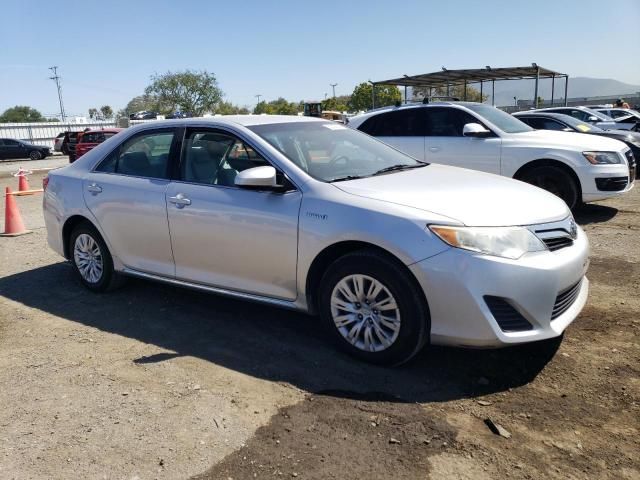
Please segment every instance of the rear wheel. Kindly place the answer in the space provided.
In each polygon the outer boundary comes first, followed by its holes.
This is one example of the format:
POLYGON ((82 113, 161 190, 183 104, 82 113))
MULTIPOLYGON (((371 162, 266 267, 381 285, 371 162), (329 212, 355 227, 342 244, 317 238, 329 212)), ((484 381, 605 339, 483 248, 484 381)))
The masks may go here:
POLYGON ((579 189, 573 177, 563 169, 552 165, 533 168, 521 175, 519 179, 525 182, 546 190, 562 199, 572 210, 579 205, 579 189))
POLYGON ((414 356, 426 343, 430 327, 428 310, 422 293, 403 266, 375 251, 364 250, 344 255, 329 266, 322 279, 319 300, 319 311, 325 325, 340 348, 352 355, 371 363, 393 365, 404 363, 414 356))
POLYGON ((29 153, 29 158, 32 160, 39 160, 42 158, 42 154, 40 151, 34 150, 29 153))
POLYGON ((70 260, 79 279, 86 288, 95 292, 104 292, 119 286, 121 279, 115 271, 113 267, 113 261, 109 251, 101 236, 93 226, 87 223, 82 223, 75 228, 70 237, 69 244, 70 260))

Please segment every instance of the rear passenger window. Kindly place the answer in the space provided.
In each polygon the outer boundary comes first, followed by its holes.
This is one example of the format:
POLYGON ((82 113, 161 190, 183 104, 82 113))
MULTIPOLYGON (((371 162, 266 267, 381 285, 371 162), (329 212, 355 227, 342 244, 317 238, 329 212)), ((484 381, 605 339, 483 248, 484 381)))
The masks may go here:
POLYGON ((425 136, 424 108, 408 108, 379 114, 370 118, 361 125, 360 130, 370 135, 380 137, 425 136))
POLYGON ((466 112, 456 108, 447 108, 431 107, 425 109, 427 116, 427 136, 454 137, 459 137, 463 136, 463 128, 465 124, 474 123, 482 124, 479 120, 466 112))
POLYGON ((102 161, 95 171, 142 177, 168 179, 168 162, 170 149, 174 138, 174 131, 166 131, 145 133, 129 139, 102 161))

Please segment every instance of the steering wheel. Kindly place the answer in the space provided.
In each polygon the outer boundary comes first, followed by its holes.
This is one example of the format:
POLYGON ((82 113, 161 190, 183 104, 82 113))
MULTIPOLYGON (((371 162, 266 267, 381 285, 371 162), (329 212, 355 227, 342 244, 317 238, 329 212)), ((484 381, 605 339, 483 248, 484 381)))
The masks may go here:
POLYGON ((349 162, 349 158, 344 155, 340 155, 330 160, 328 167, 333 167, 341 160, 345 160, 347 164, 349 162))

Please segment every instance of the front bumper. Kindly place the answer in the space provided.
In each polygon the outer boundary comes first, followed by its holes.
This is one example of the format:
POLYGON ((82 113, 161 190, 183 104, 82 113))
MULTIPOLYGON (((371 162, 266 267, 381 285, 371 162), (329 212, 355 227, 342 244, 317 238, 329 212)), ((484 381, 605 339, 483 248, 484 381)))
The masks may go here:
POLYGON ((587 166, 577 171, 580 180, 582 191, 582 198, 583 202, 589 202, 619 196, 629 191, 634 187, 635 173, 635 169, 627 164, 617 164, 615 165, 607 165, 587 166), (626 178, 626 185, 619 189, 606 190, 613 187, 614 184, 621 185, 620 179, 626 178))
POLYGON ((589 283, 585 275, 588 265, 588 241, 584 232, 578 228, 578 235, 573 245, 553 252, 546 251, 528 254, 517 260, 478 254, 454 248, 409 266, 424 290, 429 306, 431 318, 431 343, 436 344, 477 347, 496 347, 542 340, 559 336, 579 314, 587 300, 589 283), (486 296, 501 297, 531 324, 531 329, 524 331, 503 331, 487 305, 486 296), (551 321, 558 295, 580 282, 573 304, 551 321))

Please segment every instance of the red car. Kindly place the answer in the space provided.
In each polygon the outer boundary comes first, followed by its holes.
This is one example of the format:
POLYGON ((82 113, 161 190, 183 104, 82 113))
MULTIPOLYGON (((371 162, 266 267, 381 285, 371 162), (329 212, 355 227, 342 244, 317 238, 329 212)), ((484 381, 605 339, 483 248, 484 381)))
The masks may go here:
POLYGON ((124 130, 121 128, 105 128, 107 129, 93 130, 89 130, 79 133, 75 149, 76 159, 81 157, 84 154, 109 138, 124 130))

